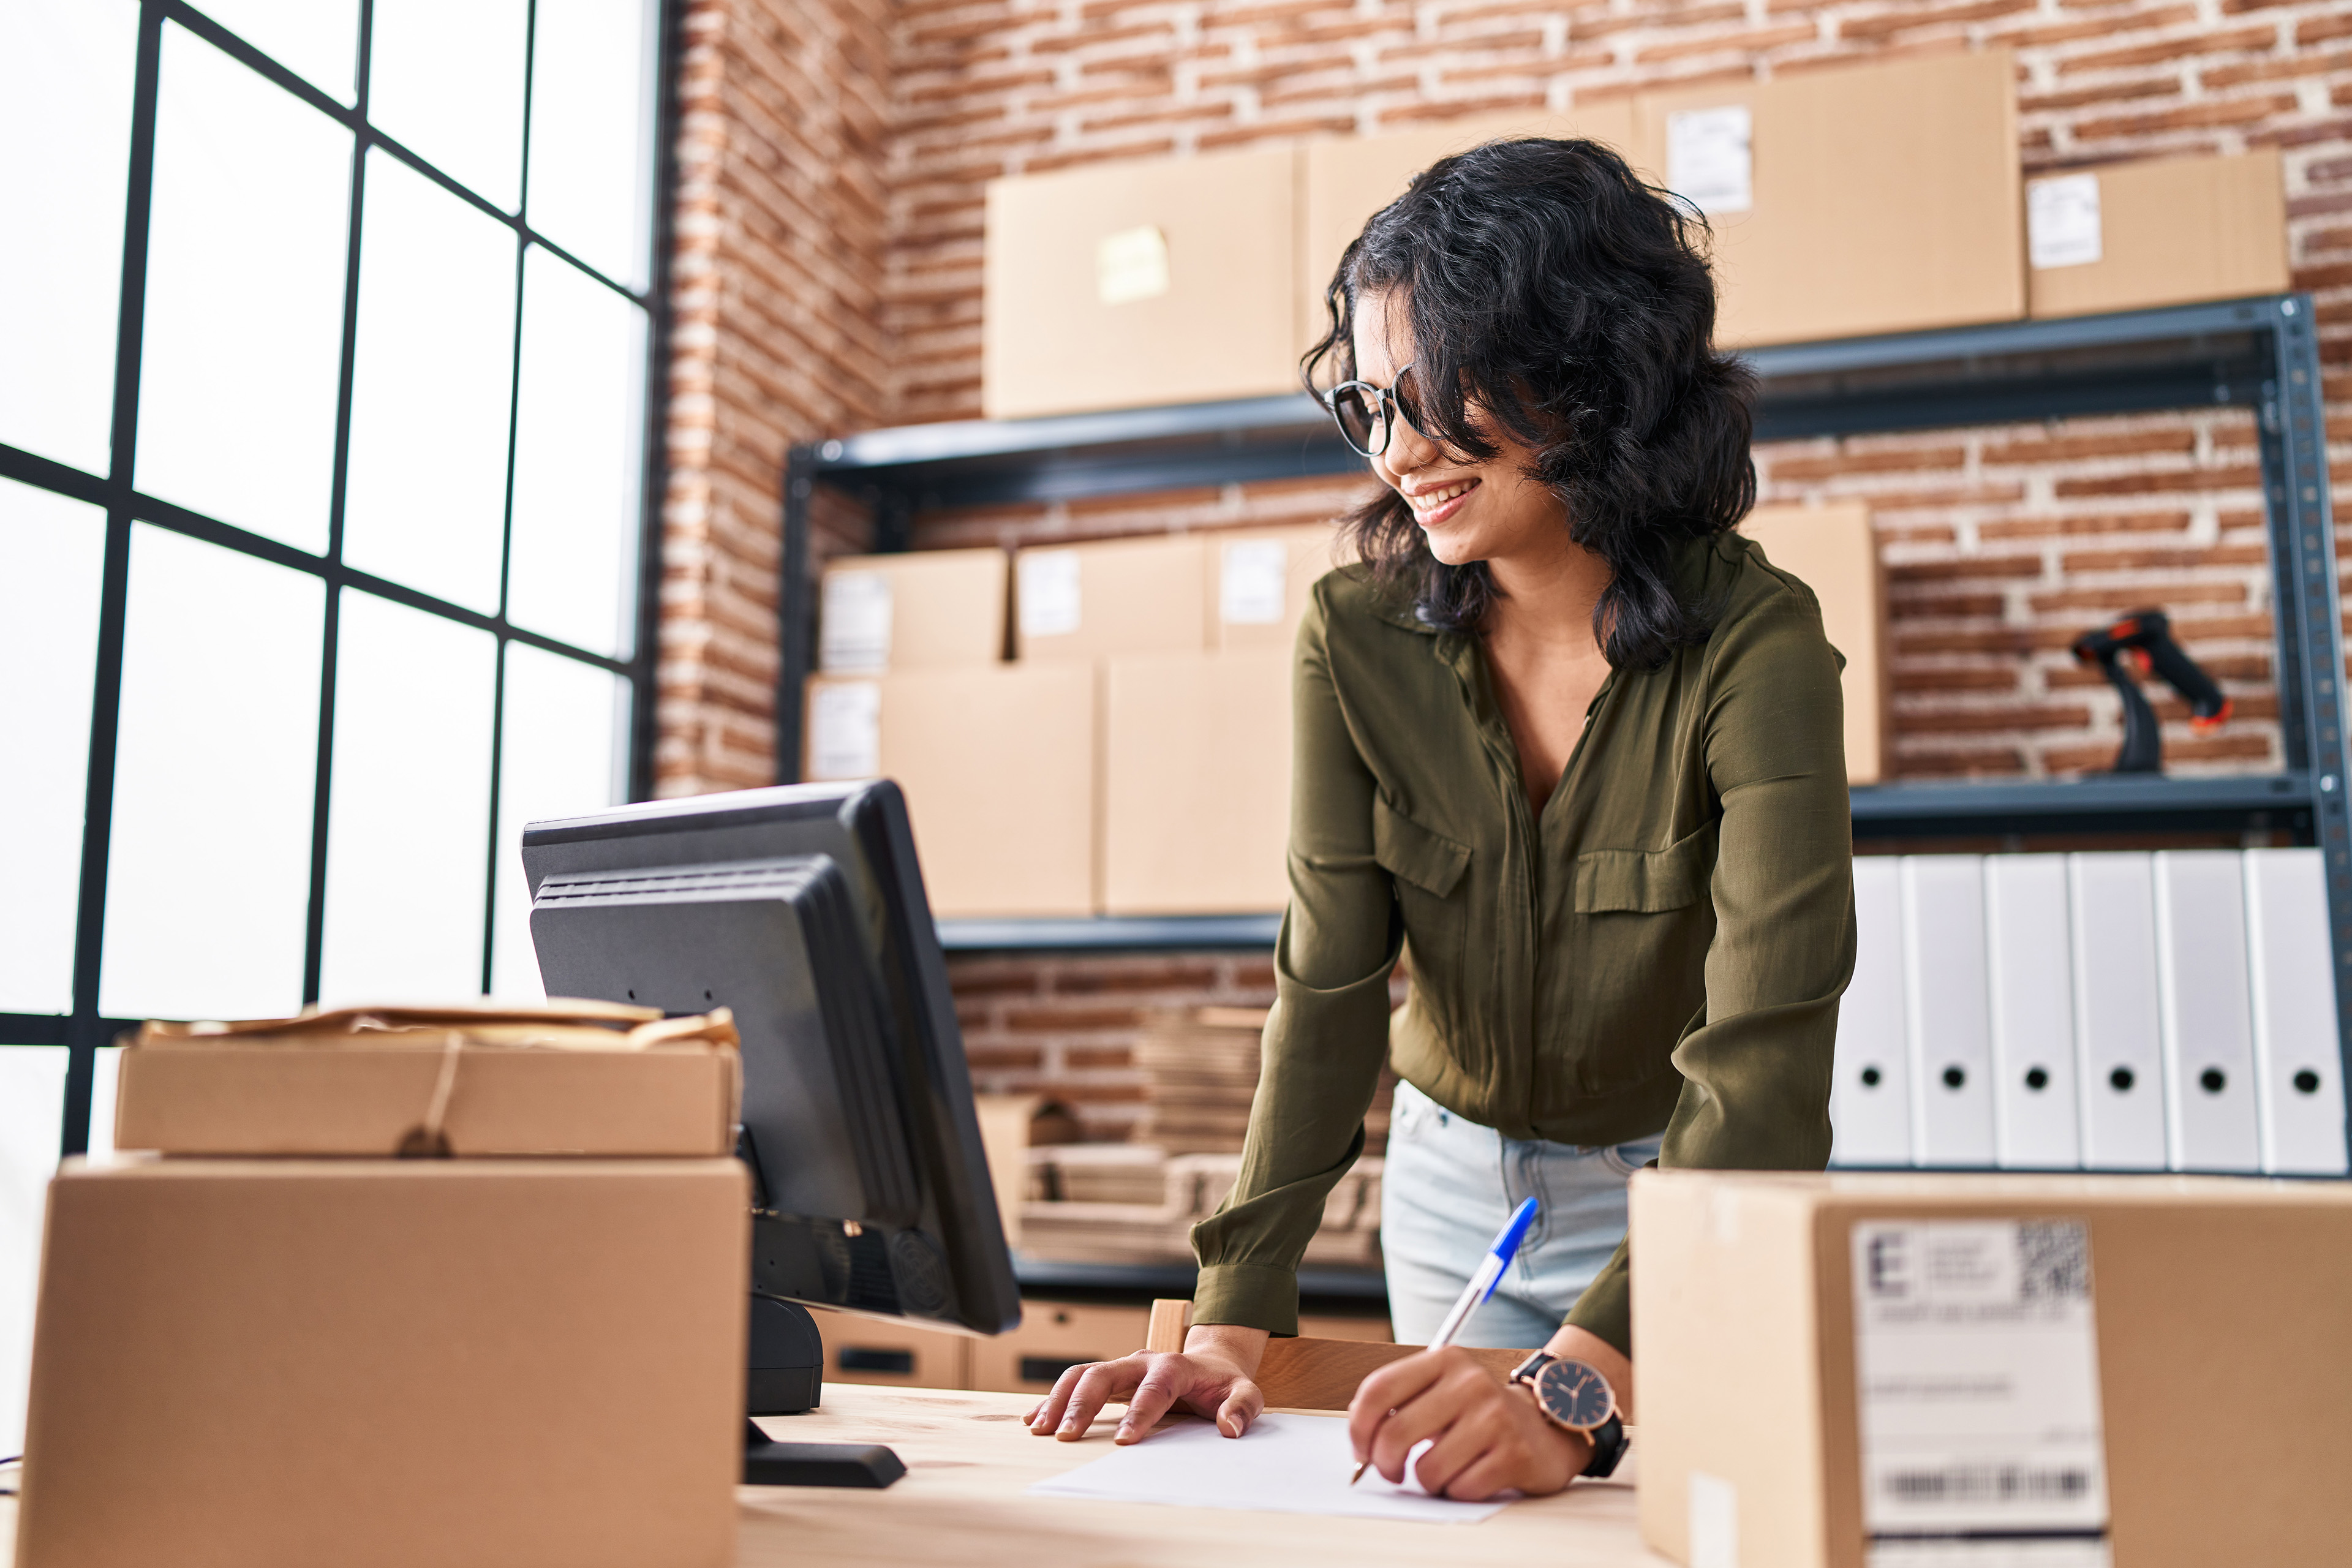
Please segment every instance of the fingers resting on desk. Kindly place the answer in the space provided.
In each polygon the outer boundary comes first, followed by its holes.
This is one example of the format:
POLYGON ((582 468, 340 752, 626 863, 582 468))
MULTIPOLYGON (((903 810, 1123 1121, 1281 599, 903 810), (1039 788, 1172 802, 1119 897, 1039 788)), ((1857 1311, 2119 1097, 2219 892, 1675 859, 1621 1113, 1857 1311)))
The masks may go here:
POLYGON ((1030 1412, 1027 1423, 1032 1433, 1074 1442, 1085 1436, 1106 1405, 1125 1401, 1128 1407, 1117 1428, 1114 1441, 1123 1444, 1139 1441, 1170 1410, 1180 1407, 1213 1419, 1225 1436, 1240 1436, 1264 1410, 1264 1400, 1253 1381, 1237 1368, 1223 1365, 1212 1358, 1182 1353, 1139 1352, 1115 1361, 1084 1363, 1065 1370, 1049 1395, 1030 1412))

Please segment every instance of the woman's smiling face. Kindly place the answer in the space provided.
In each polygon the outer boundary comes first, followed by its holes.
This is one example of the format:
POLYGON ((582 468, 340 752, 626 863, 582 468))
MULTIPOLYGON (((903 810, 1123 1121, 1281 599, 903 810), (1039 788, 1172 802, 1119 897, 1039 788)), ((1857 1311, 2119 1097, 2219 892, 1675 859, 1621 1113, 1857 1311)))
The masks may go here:
MULTIPOLYGON (((1496 448, 1495 457, 1481 460, 1448 451, 1399 416, 1385 451, 1369 460, 1375 474, 1405 500, 1437 560, 1450 566, 1557 548, 1564 542, 1564 510, 1553 491, 1526 475, 1533 456, 1529 448, 1481 417, 1474 405, 1470 417, 1496 448)), ((1357 300, 1353 317, 1354 377, 1385 388, 1394 386, 1399 374, 1415 363, 1414 342, 1402 300, 1389 293, 1367 292, 1357 300)))

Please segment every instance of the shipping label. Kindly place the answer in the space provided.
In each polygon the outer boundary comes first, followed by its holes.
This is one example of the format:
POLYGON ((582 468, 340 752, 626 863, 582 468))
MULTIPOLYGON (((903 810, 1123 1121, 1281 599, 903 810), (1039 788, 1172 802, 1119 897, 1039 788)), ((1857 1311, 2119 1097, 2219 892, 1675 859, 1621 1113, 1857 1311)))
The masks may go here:
POLYGON ((2088 1226, 2079 1219, 1857 1223, 1852 1234, 1863 1510, 1869 1568, 2110 1568, 2107 1495, 2088 1226))
POLYGON ((824 673, 878 673, 887 668, 892 636, 893 597, 888 577, 877 571, 844 571, 828 574, 824 580, 820 623, 819 664, 824 673))

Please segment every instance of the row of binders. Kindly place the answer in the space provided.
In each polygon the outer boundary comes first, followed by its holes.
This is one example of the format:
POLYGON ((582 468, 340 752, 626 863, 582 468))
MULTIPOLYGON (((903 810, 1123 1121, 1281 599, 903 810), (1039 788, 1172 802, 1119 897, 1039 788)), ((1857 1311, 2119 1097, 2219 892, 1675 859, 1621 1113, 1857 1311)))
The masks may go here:
POLYGON ((2292 849, 1864 857, 1854 863, 1858 960, 1839 1018, 1832 1108, 1834 1165, 2346 1173, 2346 1100, 2328 916, 2319 850, 2292 849))

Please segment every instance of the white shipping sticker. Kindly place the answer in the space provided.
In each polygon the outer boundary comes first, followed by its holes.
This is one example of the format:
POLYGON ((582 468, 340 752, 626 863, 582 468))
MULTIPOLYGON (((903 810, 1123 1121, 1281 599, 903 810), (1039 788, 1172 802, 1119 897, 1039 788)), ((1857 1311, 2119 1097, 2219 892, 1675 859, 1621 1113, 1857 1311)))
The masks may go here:
POLYGON ((819 667, 824 673, 869 673, 887 668, 892 633, 893 595, 887 577, 878 571, 847 571, 830 574, 824 580, 820 622, 819 667))
POLYGON ((1710 109, 1670 112, 1667 126, 1668 186, 1708 216, 1749 211, 1753 205, 1752 114, 1748 105, 1731 105, 1710 109))
POLYGON ((1082 619, 1081 563, 1078 552, 1069 549, 1023 551, 1016 557, 1016 591, 1019 631, 1023 638, 1071 635, 1079 629, 1082 619))
POLYGON ((1687 1568, 1738 1568, 1737 1489, 1730 1480, 1695 1468, 1687 1474, 1687 1568))
POLYGON ((1852 1234, 1863 1510, 1871 1568, 2109 1568, 2108 1512, 2088 1229, 2082 1220, 1856 1223, 1852 1234))
POLYGON ((1220 606, 1221 619, 1226 625, 1276 625, 1282 620, 1286 598, 1289 551, 1281 540, 1227 542, 1222 552, 1220 606))
POLYGON ((2045 269, 2095 263, 2103 258, 2103 236, 2098 175, 2087 173, 2032 180, 2027 186, 2029 257, 2032 268, 2045 269))
POLYGON ((870 778, 879 773, 881 686, 870 680, 818 685, 813 689, 810 720, 811 751, 807 776, 814 782, 870 778))
POLYGON ((1122 230, 1104 237, 1097 246, 1097 273, 1098 298, 1103 305, 1113 306, 1166 295, 1171 287, 1169 251, 1164 233, 1154 226, 1122 230))

